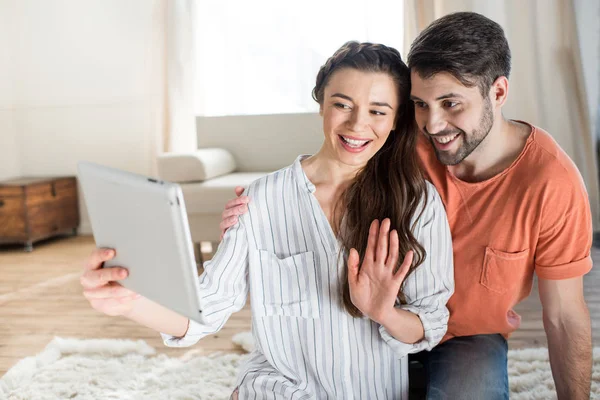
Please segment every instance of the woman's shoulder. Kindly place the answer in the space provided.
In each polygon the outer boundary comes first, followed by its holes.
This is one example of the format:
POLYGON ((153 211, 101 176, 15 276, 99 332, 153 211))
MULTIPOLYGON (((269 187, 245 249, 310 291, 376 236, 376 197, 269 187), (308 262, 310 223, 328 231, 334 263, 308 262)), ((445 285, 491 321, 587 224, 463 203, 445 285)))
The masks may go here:
POLYGON ((443 203, 440 195, 435 186, 430 182, 426 180, 425 181, 427 194, 426 199, 426 207, 428 206, 433 207, 442 206, 443 208, 443 203))
POLYGON ((419 217, 418 225, 425 225, 441 213, 445 214, 445 208, 443 202, 439 193, 434 185, 428 181, 425 181, 426 192, 420 200, 415 217, 419 217))
POLYGON ((273 172, 268 173, 252 182, 245 191, 244 194, 251 197, 253 202, 255 199, 259 201, 264 197, 264 194, 271 193, 284 193, 285 191, 293 181, 292 177, 294 170, 294 164, 293 164, 273 172))

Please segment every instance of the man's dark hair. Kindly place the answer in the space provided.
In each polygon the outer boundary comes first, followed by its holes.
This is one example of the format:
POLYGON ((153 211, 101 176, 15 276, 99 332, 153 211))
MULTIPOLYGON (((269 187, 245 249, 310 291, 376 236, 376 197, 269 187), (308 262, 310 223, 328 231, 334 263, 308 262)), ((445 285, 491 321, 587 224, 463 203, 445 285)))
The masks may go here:
POLYGON ((436 20, 420 33, 413 43, 408 56, 408 65, 411 71, 415 71, 422 77, 426 79, 440 72, 446 72, 452 75, 467 87, 479 86, 482 96, 486 96, 492 84, 497 78, 502 76, 509 77, 511 60, 510 50, 502 27, 497 23, 482 15, 471 12, 458 12, 447 15, 436 20))

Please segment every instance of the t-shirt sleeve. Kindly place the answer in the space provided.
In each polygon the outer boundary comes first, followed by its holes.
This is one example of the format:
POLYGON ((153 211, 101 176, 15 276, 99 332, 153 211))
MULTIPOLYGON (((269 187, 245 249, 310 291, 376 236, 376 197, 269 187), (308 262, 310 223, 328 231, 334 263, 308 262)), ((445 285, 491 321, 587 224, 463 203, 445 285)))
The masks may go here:
POLYGON ((582 178, 574 166, 574 171, 570 171, 566 176, 556 176, 548 185, 542 199, 542 210, 539 235, 535 253, 535 269, 538 276, 543 279, 556 280, 567 279, 581 276, 590 271, 592 267, 591 250, 593 233, 590 206, 587 193, 582 178))

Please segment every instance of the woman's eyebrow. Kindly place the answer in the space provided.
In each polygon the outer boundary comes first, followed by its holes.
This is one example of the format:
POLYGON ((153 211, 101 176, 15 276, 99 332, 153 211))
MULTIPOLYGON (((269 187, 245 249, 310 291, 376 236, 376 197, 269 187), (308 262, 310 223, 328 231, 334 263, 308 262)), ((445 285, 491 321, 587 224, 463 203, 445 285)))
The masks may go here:
MULTIPOLYGON (((335 93, 330 96, 331 97, 337 97, 353 102, 353 100, 351 97, 341 93, 335 93)), ((387 107, 393 110, 393 107, 387 103, 385 102, 371 102, 370 105, 378 106, 383 107, 387 107)))

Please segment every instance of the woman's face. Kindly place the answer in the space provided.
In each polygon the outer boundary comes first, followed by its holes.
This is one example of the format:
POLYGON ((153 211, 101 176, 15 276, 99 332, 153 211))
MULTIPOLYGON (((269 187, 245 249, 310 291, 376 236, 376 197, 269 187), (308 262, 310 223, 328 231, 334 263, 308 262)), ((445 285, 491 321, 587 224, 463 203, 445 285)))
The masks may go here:
POLYGON ((346 165, 354 167, 362 167, 379 151, 386 141, 391 130, 395 129, 396 114, 399 106, 399 90, 392 77, 385 73, 365 72, 350 68, 335 71, 324 89, 323 103, 320 109, 320 113, 323 118, 323 127, 325 138, 323 149, 327 155, 346 165))

